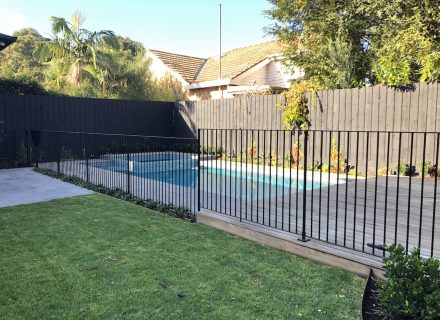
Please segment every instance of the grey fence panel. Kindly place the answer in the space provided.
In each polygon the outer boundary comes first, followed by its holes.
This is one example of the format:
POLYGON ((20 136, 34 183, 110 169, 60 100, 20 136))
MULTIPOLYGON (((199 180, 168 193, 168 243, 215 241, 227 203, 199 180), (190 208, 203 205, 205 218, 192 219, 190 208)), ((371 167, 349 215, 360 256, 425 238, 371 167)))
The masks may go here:
POLYGON ((0 162, 3 162, 1 166, 14 166, 18 151, 25 142, 24 131, 30 130, 82 132, 105 133, 117 133, 162 136, 172 136, 174 132, 173 121, 174 103, 170 102, 140 101, 132 101, 101 99, 78 98, 68 97, 1 94, 0 99, 0 162), (5 165, 6 161, 10 164, 5 165))
MULTIPOLYGON (((440 131, 440 114, 439 83, 411 85, 399 88, 380 85, 376 86, 348 89, 319 91, 314 99, 308 93, 310 116, 313 130, 343 130, 435 132, 440 131)), ((280 100, 280 95, 264 95, 260 96, 246 96, 233 99, 191 101, 175 102, 175 125, 174 132, 176 136, 196 136, 198 128, 219 129, 263 129, 272 130, 287 129, 283 122, 283 111, 276 108, 280 100)), ((385 150, 388 150, 388 137, 380 134, 378 142, 374 133, 369 140, 368 158, 366 154, 366 135, 361 135, 357 151, 359 159, 364 159, 359 162, 359 167, 364 167, 367 158, 369 169, 376 167, 376 150, 379 150, 378 167, 383 170, 386 164, 385 150), (379 149, 371 148, 372 143, 379 143, 379 149)), ((341 152, 349 161, 353 162, 356 155, 355 145, 356 137, 351 135, 348 142, 344 140, 339 143, 341 152), (349 154, 343 154, 348 150, 349 154)), ((423 158, 423 136, 417 135, 413 142, 413 164, 418 166, 423 158)), ((398 162, 399 136, 391 133, 389 147, 392 158, 388 160, 390 169, 398 162)), ((410 135, 404 135, 400 144, 402 161, 409 162, 411 143, 410 135)), ((432 140, 432 136, 428 135, 425 154, 425 159, 434 161, 435 147, 432 140)), ((327 135, 322 144, 324 151, 324 160, 328 161, 329 151, 332 147, 330 139, 327 135)), ((317 144, 321 145, 320 136, 315 136, 317 144)), ((321 151, 314 148, 308 148, 315 151, 315 155, 321 151)))

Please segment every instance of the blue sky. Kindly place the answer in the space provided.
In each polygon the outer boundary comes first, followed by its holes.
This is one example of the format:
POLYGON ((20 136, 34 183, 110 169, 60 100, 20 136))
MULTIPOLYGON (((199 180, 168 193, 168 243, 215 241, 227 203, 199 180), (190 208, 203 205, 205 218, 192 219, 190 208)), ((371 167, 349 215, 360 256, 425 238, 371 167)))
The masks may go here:
POLYGON ((79 10, 87 16, 85 27, 90 30, 109 29, 123 36, 127 36, 143 43, 146 48, 150 48, 203 57, 218 55, 218 4, 222 2, 223 22, 223 51, 256 43, 271 40, 262 29, 271 23, 263 14, 263 10, 270 8, 270 4, 265 0, 118 0, 0 0, 0 33, 10 33, 22 27, 33 27, 44 35, 48 35, 50 28, 49 16, 57 16, 69 18, 75 10, 79 10))

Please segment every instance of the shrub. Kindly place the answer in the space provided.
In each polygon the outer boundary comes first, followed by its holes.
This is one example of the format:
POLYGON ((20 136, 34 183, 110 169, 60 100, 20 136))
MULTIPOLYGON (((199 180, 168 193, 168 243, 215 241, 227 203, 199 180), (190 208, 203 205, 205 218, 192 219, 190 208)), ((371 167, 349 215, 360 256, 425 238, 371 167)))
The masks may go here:
POLYGON ((191 222, 195 222, 195 217, 189 209, 182 207, 176 207, 170 204, 166 204, 161 202, 150 199, 143 199, 136 196, 121 189, 117 188, 112 189, 101 185, 96 185, 82 180, 76 177, 73 177, 47 169, 38 168, 34 168, 34 171, 70 183, 77 185, 90 190, 108 195, 134 204, 178 218, 185 220, 190 220, 191 222))
POLYGON ((40 84, 34 81, 25 79, 21 80, 10 79, 0 78, 0 93, 9 94, 16 94, 23 95, 27 94, 40 95, 46 95, 51 93, 46 91, 40 84))
POLYGON ((332 147, 330 155, 331 164, 330 166, 330 170, 332 173, 336 173, 340 171, 345 172, 346 164, 343 157, 342 152, 338 151, 337 143, 335 138, 333 138, 332 141, 332 147))
POLYGON ((396 174, 400 173, 400 175, 407 176, 415 176, 416 174, 416 170, 415 166, 413 166, 403 161, 400 161, 402 162, 396 164, 395 167, 396 174))
POLYGON ((380 285, 379 290, 379 307, 378 314, 385 319, 420 319, 431 320, 440 318, 440 261, 433 258, 425 259, 420 257, 420 250, 416 248, 412 250, 410 254, 406 255, 405 250, 401 245, 393 245, 385 248, 389 253, 389 257, 384 258, 384 265, 386 282, 380 285))
POLYGON ((257 158, 257 147, 256 142, 252 142, 252 144, 248 149, 247 154, 248 152, 248 162, 249 160, 252 164, 257 158))
POLYGON ((431 161, 427 160, 428 161, 422 162, 419 165, 419 171, 422 176, 423 172, 425 177, 428 176, 432 178, 435 178, 437 172, 437 177, 439 177, 440 175, 440 171, 437 165, 436 164, 432 164, 431 161))
POLYGON ((377 175, 380 176, 386 176, 388 173, 387 167, 381 167, 383 168, 379 168, 377 172, 377 175))

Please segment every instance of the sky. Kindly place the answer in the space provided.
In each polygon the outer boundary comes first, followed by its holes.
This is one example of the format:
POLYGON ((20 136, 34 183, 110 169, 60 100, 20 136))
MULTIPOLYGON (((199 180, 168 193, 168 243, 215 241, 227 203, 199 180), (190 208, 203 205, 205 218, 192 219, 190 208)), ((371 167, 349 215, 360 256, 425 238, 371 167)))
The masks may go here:
POLYGON ((272 22, 264 16, 263 11, 270 8, 270 4, 265 0, 127 0, 123 1, 111 0, 0 0, 0 33, 10 34, 16 30, 25 27, 33 27, 46 37, 50 34, 50 16, 70 18, 77 9, 87 16, 84 28, 91 30, 111 30, 118 34, 142 42, 146 48, 161 50, 200 57, 211 57, 219 54, 219 3, 222 3, 222 47, 224 51, 273 39, 262 30, 272 22))

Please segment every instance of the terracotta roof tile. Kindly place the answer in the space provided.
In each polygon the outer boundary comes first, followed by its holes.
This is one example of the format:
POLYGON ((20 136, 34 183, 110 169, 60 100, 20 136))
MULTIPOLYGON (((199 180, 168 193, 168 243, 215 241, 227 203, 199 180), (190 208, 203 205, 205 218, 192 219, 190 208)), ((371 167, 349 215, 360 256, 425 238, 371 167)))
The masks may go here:
MULTIPOLYGON (((222 57, 222 79, 232 79, 270 56, 282 53, 282 46, 280 42, 275 40, 246 47, 234 49, 223 54, 222 57)), ((194 82, 215 80, 219 78, 219 61, 218 57, 214 57, 208 59, 194 82)))
POLYGON ((171 69, 179 74, 188 82, 193 82, 197 75, 200 69, 203 65, 207 59, 176 54, 157 50, 148 50, 156 56, 166 65, 171 69))

